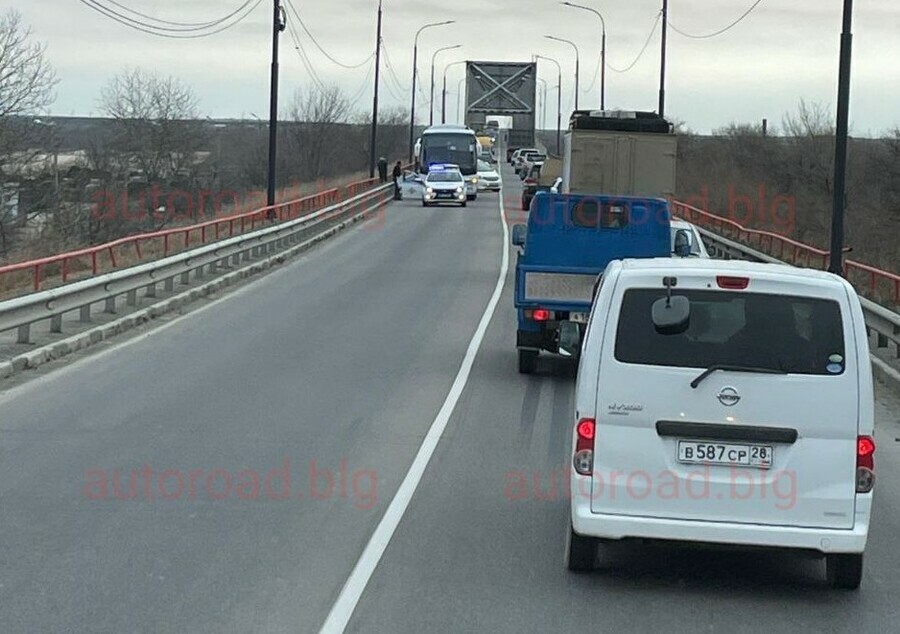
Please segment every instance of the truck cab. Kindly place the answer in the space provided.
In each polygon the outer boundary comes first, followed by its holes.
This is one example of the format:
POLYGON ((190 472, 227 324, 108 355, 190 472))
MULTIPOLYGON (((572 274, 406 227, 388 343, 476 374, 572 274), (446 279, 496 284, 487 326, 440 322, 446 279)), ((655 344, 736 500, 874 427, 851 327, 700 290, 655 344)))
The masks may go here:
POLYGON ((669 257, 671 249, 670 207, 665 199, 618 196, 561 194, 538 192, 533 199, 527 223, 515 225, 512 232, 512 243, 518 250, 515 278, 515 304, 518 319, 517 340, 519 373, 530 374, 536 370, 539 354, 543 351, 577 359, 598 278, 610 261, 626 258, 669 257))

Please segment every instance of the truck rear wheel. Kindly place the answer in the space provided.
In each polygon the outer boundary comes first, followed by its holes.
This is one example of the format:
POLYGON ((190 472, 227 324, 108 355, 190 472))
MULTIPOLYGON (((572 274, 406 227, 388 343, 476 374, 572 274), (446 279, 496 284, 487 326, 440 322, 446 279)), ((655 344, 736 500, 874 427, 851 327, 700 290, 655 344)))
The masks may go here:
POLYGON ((539 352, 535 350, 518 349, 518 372, 524 374, 531 374, 536 371, 539 352))

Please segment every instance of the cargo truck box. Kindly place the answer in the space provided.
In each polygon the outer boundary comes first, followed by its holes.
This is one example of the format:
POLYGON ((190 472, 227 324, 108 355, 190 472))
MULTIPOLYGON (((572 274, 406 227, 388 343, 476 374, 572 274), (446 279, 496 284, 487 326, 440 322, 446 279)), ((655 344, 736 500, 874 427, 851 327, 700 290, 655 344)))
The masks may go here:
POLYGON ((575 111, 564 139, 563 164, 563 193, 656 197, 667 198, 674 196, 676 184, 677 138, 669 122, 654 113, 575 111))

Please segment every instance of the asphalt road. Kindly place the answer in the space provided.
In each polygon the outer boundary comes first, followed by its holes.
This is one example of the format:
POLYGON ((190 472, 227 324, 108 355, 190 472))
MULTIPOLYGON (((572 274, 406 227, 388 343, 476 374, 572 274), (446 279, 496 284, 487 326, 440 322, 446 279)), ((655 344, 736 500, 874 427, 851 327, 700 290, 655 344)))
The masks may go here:
MULTIPOLYGON (((0 631, 9 632, 318 632, 378 525, 447 396, 498 280, 503 238, 495 194, 484 194, 467 208, 422 209, 414 200, 392 205, 383 220, 359 227, 238 292, 149 334, 0 395, 0 631), (290 499, 271 499, 284 490, 280 477, 267 489, 265 475, 288 459, 292 476, 290 499), (133 500, 114 499, 113 470, 120 470, 119 493, 129 494, 129 471, 138 470, 133 500), (159 483, 174 497, 179 477, 164 470, 179 470, 186 484, 178 499, 160 499, 159 483), (330 496, 323 470, 328 468, 335 480, 330 496), (249 469, 261 478, 257 499, 249 469)), ((821 564, 792 557, 639 547, 611 549, 591 576, 570 575, 562 564, 567 508, 559 478, 551 480, 566 467, 574 371, 566 362, 543 358, 539 374, 527 377, 516 373, 512 256, 504 290, 461 394, 411 500, 360 598, 346 631, 356 632, 691 632, 894 631, 899 615, 900 555, 891 540, 900 525, 898 434, 899 399, 879 391, 878 497, 863 587, 857 594, 825 589, 821 564), (507 487, 522 477, 529 483, 525 497, 507 487)), ((507 173, 507 207, 515 209, 519 184, 507 173)))
MULTIPOLYGON (((824 584, 824 563, 791 555, 727 552, 654 546, 615 546, 601 551, 596 572, 586 576, 567 573, 563 560, 569 508, 561 475, 568 465, 574 374, 571 364, 543 356, 539 375, 519 376, 514 367, 515 320, 511 269, 500 307, 489 329, 463 395, 413 499, 358 604, 346 631, 408 633, 428 631, 479 632, 729 632, 895 632, 900 618, 897 590, 900 585, 900 553, 894 541, 900 521, 900 452, 894 438, 900 436, 900 399, 883 389, 878 390, 877 506, 867 554, 864 584, 858 593, 835 592, 824 584)), ((514 190, 505 194, 512 206, 514 190)))
POLYGON ((502 234, 497 193, 467 206, 423 209, 417 201, 396 203, 382 216, 354 229, 219 302, 99 356, 92 356, 0 396, 0 632, 313 632, 319 628, 445 398, 498 278, 502 234), (283 477, 265 477, 287 461, 291 462, 291 499, 272 499, 284 490, 283 477), (137 470, 133 500, 115 499, 131 495, 131 471, 137 470), (330 494, 324 468, 330 471, 335 482, 330 494), (173 499, 161 499, 160 483, 173 499))

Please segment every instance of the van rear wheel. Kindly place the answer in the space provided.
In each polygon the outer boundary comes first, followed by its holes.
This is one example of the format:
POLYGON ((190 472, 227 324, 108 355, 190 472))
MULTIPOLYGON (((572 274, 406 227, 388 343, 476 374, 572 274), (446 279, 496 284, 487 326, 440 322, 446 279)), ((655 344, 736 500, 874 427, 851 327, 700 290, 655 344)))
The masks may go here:
POLYGON ((574 533, 570 521, 566 549, 566 565, 568 570, 575 572, 591 572, 594 567, 594 563, 597 551, 597 542, 594 538, 586 537, 574 533))
POLYGON ((832 554, 826 556, 826 571, 828 582, 833 588, 855 590, 859 588, 861 582, 863 565, 863 554, 832 554))
POLYGON ((539 355, 538 351, 519 349, 518 352, 518 371, 522 374, 531 374, 535 372, 537 368, 538 355, 539 355))

